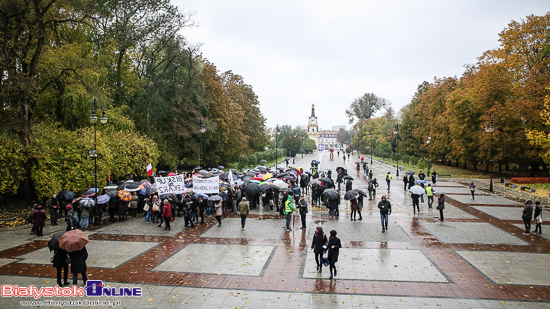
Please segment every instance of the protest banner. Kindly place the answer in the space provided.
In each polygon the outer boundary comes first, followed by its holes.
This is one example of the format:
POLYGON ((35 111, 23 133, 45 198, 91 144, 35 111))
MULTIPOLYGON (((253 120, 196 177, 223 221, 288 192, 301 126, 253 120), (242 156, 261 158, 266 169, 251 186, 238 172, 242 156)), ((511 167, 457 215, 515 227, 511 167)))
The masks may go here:
POLYGON ((162 194, 168 194, 172 193, 179 194, 184 193, 188 190, 185 186, 185 181, 183 175, 173 175, 175 176, 159 177, 154 177, 157 190, 159 195, 162 194))
POLYGON ((219 176, 204 178, 195 175, 194 177, 193 175, 193 192, 198 193, 208 194, 209 193, 219 193, 219 176))

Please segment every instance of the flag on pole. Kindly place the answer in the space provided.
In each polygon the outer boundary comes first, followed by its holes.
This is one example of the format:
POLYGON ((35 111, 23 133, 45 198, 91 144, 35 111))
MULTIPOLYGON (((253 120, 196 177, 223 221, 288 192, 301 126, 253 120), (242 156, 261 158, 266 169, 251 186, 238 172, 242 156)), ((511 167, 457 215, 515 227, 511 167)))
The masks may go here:
POLYGON ((228 177, 228 180, 229 184, 233 184, 234 178, 233 179, 233 174, 231 170, 232 169, 230 169, 228 177))
POLYGON ((150 176, 153 174, 153 168, 151 163, 149 163, 149 165, 147 167, 147 175, 150 176))

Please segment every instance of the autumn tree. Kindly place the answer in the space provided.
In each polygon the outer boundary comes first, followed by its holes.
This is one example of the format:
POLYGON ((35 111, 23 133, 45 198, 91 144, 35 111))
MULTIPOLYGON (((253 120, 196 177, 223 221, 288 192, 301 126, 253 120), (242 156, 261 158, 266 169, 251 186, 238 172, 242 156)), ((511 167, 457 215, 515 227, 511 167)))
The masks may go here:
POLYGON ((365 93, 364 95, 356 99, 351 103, 350 108, 345 111, 346 115, 349 119, 349 124, 353 123, 357 119, 370 119, 376 112, 390 104, 386 99, 377 96, 373 93, 365 93))

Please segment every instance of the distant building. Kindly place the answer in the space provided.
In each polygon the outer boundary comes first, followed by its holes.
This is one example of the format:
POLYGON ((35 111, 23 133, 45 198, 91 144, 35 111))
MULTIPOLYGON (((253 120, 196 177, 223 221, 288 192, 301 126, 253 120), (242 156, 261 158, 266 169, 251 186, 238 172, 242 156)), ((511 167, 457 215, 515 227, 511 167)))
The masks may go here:
POLYGON ((317 118, 315 115, 315 108, 313 103, 312 105, 311 116, 309 117, 307 129, 307 133, 309 138, 315 141, 316 146, 320 145, 319 144, 319 131, 317 118))
POLYGON ((338 131, 320 131, 319 134, 319 144, 323 145, 324 149, 335 148, 333 149, 341 148, 339 143, 338 142, 337 137, 338 131))
POLYGON ((345 131, 346 129, 346 125, 340 125, 336 126, 332 126, 332 131, 339 131, 342 127, 345 131))

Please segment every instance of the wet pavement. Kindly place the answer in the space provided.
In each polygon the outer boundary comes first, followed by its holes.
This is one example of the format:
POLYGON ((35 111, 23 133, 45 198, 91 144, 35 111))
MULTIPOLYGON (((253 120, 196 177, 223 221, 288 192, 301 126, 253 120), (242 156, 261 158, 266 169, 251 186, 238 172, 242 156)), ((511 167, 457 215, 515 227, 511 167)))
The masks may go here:
MULTIPOLYGON (((285 221, 270 209, 253 210, 247 221, 245 230, 241 231, 239 215, 224 218, 220 228, 211 216, 205 224, 198 224, 193 228, 184 228, 182 219, 177 217, 170 232, 153 224, 145 223, 143 217, 131 218, 126 222, 109 224, 89 229, 88 277, 92 280, 101 280, 107 288, 141 287, 143 296, 139 297, 121 296, 81 297, 43 297, 37 300, 98 300, 115 302, 121 308, 411 308, 550 308, 550 244, 546 219, 543 225, 543 234, 523 235, 520 203, 480 190, 473 201, 465 182, 440 180, 434 185, 435 191, 448 192, 444 222, 439 222, 437 209, 428 209, 427 203, 421 203, 420 213, 413 214, 411 197, 403 188, 401 177, 395 176, 395 167, 375 162, 371 167, 380 184, 375 201, 365 200, 361 221, 350 221, 350 204, 342 199, 339 218, 329 217, 326 208, 311 209, 307 216, 307 230, 300 230, 300 216, 294 216, 293 231, 284 231, 285 221), (317 274, 313 254, 310 248, 314 227, 322 225, 325 232, 335 229, 343 245, 337 265, 338 275, 329 281, 329 268, 317 274), (382 195, 387 195, 393 210, 386 233, 382 233, 377 203, 382 195), (394 175, 389 192, 385 180, 388 170, 394 175)), ((3 229, 0 244, 0 280, 3 285, 50 287, 56 285, 55 270, 49 262, 51 254, 47 248, 47 242, 53 233, 64 229, 64 221, 58 226, 46 226, 43 238, 29 235, 30 228, 3 229)), ((329 160, 329 153, 313 154, 297 159, 295 166, 309 167, 312 159, 321 159, 320 170, 331 170, 336 178, 336 167, 343 166, 354 179, 352 187, 367 191, 362 172, 355 172, 356 155, 346 164, 335 154, 334 162, 329 160)), ((31 297, 0 297, 0 308, 22 307, 31 297)), ((94 304, 95 309, 106 304, 94 304)))

